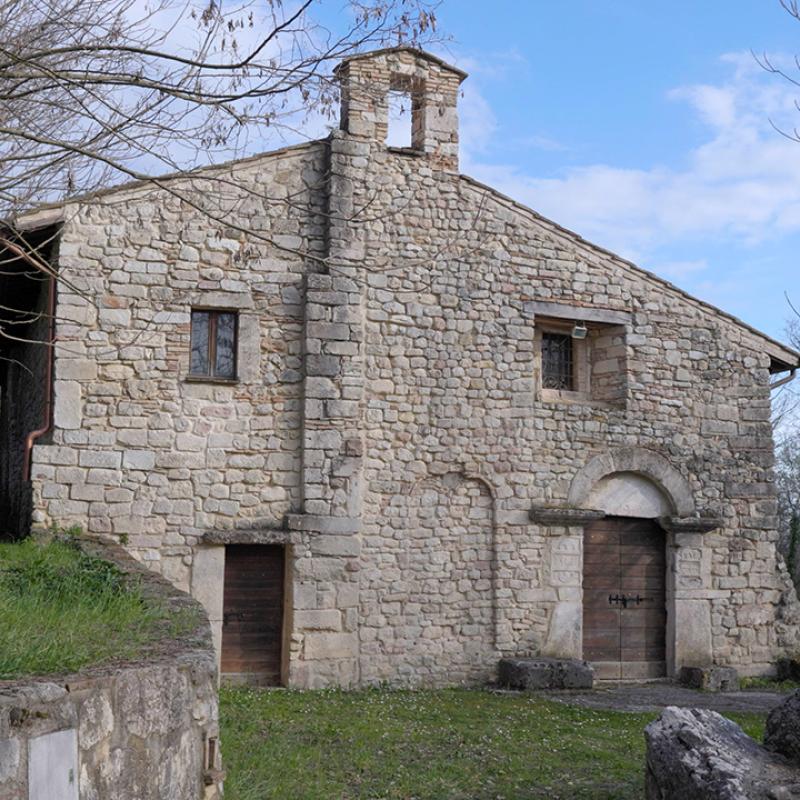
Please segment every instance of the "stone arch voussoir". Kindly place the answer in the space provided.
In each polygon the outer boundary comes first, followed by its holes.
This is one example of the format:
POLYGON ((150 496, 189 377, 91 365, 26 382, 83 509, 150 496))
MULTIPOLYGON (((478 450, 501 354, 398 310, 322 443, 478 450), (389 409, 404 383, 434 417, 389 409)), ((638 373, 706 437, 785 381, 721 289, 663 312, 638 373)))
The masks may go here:
POLYGON ((496 505, 514 495, 513 491, 508 484, 493 468, 488 462, 468 460, 454 463, 447 468, 419 478, 412 486, 412 492, 416 491, 416 487, 425 483, 438 475, 450 473, 456 473, 466 478, 480 482, 486 487, 496 505))

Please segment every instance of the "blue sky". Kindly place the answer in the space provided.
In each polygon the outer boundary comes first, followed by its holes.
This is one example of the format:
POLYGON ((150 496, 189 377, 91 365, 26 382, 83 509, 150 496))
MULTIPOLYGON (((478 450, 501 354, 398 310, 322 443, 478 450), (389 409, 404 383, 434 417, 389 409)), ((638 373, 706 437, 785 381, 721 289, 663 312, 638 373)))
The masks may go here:
POLYGON ((599 244, 614 250, 780 339, 791 312, 783 296, 787 290, 800 305, 800 144, 787 141, 771 127, 771 120, 785 128, 800 127, 800 114, 794 106, 800 90, 759 69, 749 51, 763 52, 792 69, 791 57, 800 51, 800 24, 781 9, 778 0, 738 0, 730 3, 681 0, 576 0, 572 2, 445 0, 439 10, 440 31, 453 41, 431 48, 470 73, 461 102, 462 170, 492 185, 599 244))

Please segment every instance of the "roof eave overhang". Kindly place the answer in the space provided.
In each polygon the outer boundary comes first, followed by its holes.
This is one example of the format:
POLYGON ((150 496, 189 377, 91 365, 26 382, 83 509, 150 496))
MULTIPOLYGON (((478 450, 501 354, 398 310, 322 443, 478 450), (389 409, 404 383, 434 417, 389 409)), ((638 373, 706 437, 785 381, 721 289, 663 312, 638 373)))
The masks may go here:
POLYGON ((17 233, 28 233, 61 224, 64 220, 64 205, 57 205, 41 207, 21 214, 2 224, 4 228, 17 233))
POLYGON ((790 371, 800 368, 800 353, 790 348, 769 342, 766 351, 770 358, 770 365, 769 370, 771 374, 775 374, 783 372, 790 371))

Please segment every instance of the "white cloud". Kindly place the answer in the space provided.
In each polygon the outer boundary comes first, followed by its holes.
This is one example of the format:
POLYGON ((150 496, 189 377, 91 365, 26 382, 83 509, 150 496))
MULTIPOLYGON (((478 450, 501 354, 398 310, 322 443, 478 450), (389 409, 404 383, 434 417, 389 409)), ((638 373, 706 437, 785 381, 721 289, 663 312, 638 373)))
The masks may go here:
POLYGON ((497 120, 489 104, 479 91, 476 85, 467 83, 463 87, 463 94, 459 103, 459 129, 460 137, 469 144, 470 153, 475 154, 482 153, 495 135, 497 128, 497 120))
POLYGON ((467 72, 473 81, 478 77, 489 80, 519 79, 520 71, 528 67, 528 61, 525 55, 512 47, 499 51, 482 52, 478 59, 462 53, 455 53, 446 48, 440 48, 439 55, 446 61, 467 72))
POLYGON ((669 95, 672 99, 685 100, 692 104, 703 119, 711 126, 723 129, 729 127, 735 123, 736 117, 736 93, 729 87, 719 87, 707 85, 696 85, 674 89, 669 95))
POLYGON ((673 261, 651 265, 651 270, 671 280, 680 280, 692 275, 705 271, 709 266, 707 259, 697 259, 693 260, 673 261))
MULTIPOLYGON (((464 131, 462 161, 464 171, 510 195, 581 234, 639 262, 671 242, 699 239, 735 240, 746 246, 800 231, 800 144, 779 135, 772 125, 792 129, 800 120, 794 101, 800 92, 760 69, 749 54, 733 54, 723 58, 730 68, 729 78, 718 85, 702 84, 677 88, 668 94, 671 100, 687 104, 708 130, 705 140, 688 153, 682 167, 625 169, 609 164, 592 164, 569 168, 556 178, 538 178, 509 165, 489 163, 480 157, 484 141, 478 136, 474 147, 470 128, 464 131)), ((672 265, 675 275, 686 274, 688 263, 695 265, 690 271, 703 269, 701 261, 672 265)), ((492 115, 490 125, 498 125, 492 115)))
MULTIPOLYGON (((487 152, 501 132, 500 125, 492 108, 481 90, 481 85, 511 81, 519 82, 529 67, 526 57, 514 48, 506 51, 484 53, 477 59, 461 54, 442 52, 441 57, 469 73, 469 78, 462 86, 462 95, 459 100, 460 139, 462 146, 462 160, 465 156, 474 158, 487 152)), ((529 149, 552 152, 567 150, 564 144, 540 132, 533 131, 527 135, 515 137, 507 142, 516 149, 529 149)))
POLYGON ((542 135, 531 134, 533 135, 526 136, 513 140, 514 145, 521 148, 553 152, 560 151, 564 151, 568 149, 566 145, 552 138, 542 135))

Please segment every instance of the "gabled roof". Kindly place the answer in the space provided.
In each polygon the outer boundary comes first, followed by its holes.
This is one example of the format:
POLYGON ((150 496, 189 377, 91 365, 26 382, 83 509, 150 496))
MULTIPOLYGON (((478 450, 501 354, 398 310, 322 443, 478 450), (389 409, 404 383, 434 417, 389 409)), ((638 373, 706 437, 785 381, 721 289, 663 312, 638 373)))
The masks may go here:
POLYGON ((800 353, 729 313, 708 302, 699 299, 667 280, 643 268, 611 251, 585 239, 579 234, 553 221, 492 187, 466 175, 460 174, 460 179, 478 189, 491 193, 494 197, 511 205, 520 212, 533 217, 536 221, 560 235, 586 248, 611 259, 622 268, 633 271, 655 283, 674 292, 711 313, 720 316, 752 333, 767 344, 766 351, 772 361, 771 372, 778 372, 800 368, 800 353))
POLYGON ((135 178, 103 188, 82 192, 68 196, 60 201, 42 203, 22 212, 9 221, 12 228, 19 231, 33 230, 42 226, 63 221, 63 215, 67 206, 142 188, 159 188, 160 184, 175 180, 183 180, 198 177, 203 178, 205 173, 211 173, 306 149, 323 144, 327 140, 311 140, 309 141, 214 164, 201 165, 190 170, 175 172, 144 178, 135 178))
MULTIPOLYGON (((678 294, 705 310, 721 317, 748 331, 766 344, 765 351, 771 358, 771 369, 772 373, 790 370, 800 367, 800 353, 757 329, 735 316, 705 301, 699 299, 667 280, 604 248, 585 239, 577 233, 555 222, 488 185, 461 173, 459 179, 483 191, 488 191, 495 197, 534 219, 541 224, 569 240, 611 259, 623 269, 632 270, 656 284, 678 294)), ((277 156, 322 144, 325 140, 314 140, 215 165, 209 165, 183 173, 172 173, 149 180, 134 180, 115 186, 67 198, 63 202, 43 205, 26 212, 14 221, 16 230, 32 231, 61 222, 65 206, 149 186, 157 188, 161 182, 202 176, 203 172, 212 172, 277 156)), ((413 48, 399 47, 376 52, 410 51, 450 68, 436 57, 413 48)))

